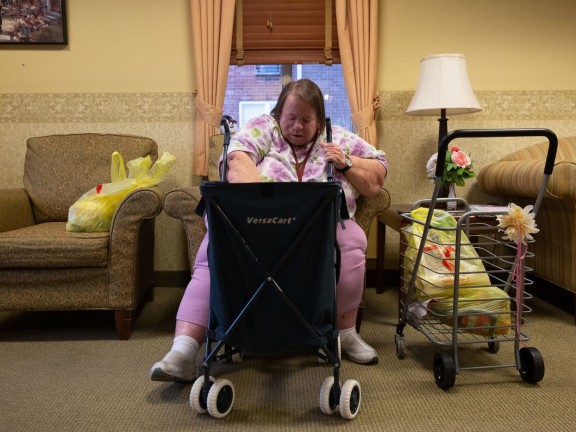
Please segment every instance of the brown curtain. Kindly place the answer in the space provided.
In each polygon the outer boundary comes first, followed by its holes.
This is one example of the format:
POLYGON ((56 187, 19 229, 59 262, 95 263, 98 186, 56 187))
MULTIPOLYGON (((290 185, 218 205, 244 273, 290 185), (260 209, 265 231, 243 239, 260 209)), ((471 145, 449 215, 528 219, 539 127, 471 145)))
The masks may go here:
POLYGON ((352 122, 358 134, 372 145, 377 146, 377 137, 375 120, 376 111, 379 106, 379 99, 376 89, 378 26, 378 0, 336 0, 336 18, 341 61, 344 78, 352 116, 352 122))
POLYGON ((228 75, 235 7, 235 0, 190 0, 191 10, 194 51, 194 60, 196 80, 196 117, 194 141, 193 175, 208 175, 209 137, 218 132, 222 115, 228 75))

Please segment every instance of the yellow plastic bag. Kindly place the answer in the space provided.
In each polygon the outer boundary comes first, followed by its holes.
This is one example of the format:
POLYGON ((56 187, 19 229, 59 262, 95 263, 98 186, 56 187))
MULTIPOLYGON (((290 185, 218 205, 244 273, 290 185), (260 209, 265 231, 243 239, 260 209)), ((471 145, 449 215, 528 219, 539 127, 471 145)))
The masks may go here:
MULTIPOLYGON (((459 288, 458 315, 458 327, 472 333, 490 337, 497 335, 508 335, 511 331, 511 323, 510 302, 506 293, 498 287, 484 287, 480 288, 459 288)), ((440 300, 433 300, 429 302, 428 308, 434 315, 438 319, 446 324, 453 325, 453 297, 440 300)))
MULTIPOLYGON (((456 220, 448 212, 441 210, 434 210, 431 227, 448 228, 448 230, 430 228, 428 234, 415 281, 417 299, 424 301, 432 298, 437 299, 453 297, 453 291, 455 279, 455 270, 456 220)), ((492 286, 481 260, 465 234, 461 232, 461 244, 459 286, 492 286)), ((422 223, 413 223, 405 232, 408 244, 404 261, 406 269, 412 273, 414 269, 414 264, 420 244, 428 211, 428 208, 419 208, 412 211, 411 216, 422 223)))
POLYGON ((68 216, 67 231, 76 232, 102 232, 109 231, 113 215, 122 200, 131 192, 137 189, 156 185, 163 181, 175 164, 175 157, 166 151, 153 165, 150 156, 142 157, 129 161, 126 166, 130 175, 126 176, 126 171, 122 157, 118 152, 113 152, 111 166, 111 182, 99 185, 84 194, 70 207, 68 216))
MULTIPOLYGON (((489 336, 509 333, 511 324, 510 305, 507 294, 498 287, 493 287, 481 259, 463 231, 461 237, 460 271, 458 285, 458 321, 459 327, 469 332, 489 336)), ((452 325, 455 273, 456 219, 444 210, 434 210, 431 222, 431 227, 428 232, 415 283, 415 297, 422 304, 438 319, 448 325, 452 325), (448 228, 443 230, 437 228, 448 228)), ((411 217, 423 223, 414 222, 405 232, 408 244, 404 261, 405 268, 412 274, 414 270, 414 264, 421 241, 428 212, 428 208, 419 208, 412 211, 411 217)))

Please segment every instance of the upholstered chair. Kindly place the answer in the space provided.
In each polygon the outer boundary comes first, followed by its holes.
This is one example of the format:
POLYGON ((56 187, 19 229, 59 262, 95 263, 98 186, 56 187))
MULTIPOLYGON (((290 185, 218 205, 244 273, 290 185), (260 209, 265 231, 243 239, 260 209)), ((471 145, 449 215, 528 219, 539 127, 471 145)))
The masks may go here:
MULTIPOLYGON (((199 187, 189 187, 168 192, 164 199, 164 210, 171 216, 182 221, 188 245, 188 254, 192 270, 198 249, 206 231, 203 219, 194 214, 201 197, 199 187)), ((382 188, 377 196, 369 198, 360 197, 357 202, 356 220, 368 236, 372 222, 377 215, 384 212, 390 206, 390 197, 388 191, 382 188)), ((224 134, 218 134, 211 137, 209 149, 209 167, 208 180, 218 180, 218 162, 221 155, 224 139, 224 134)), ((363 315, 364 302, 362 302, 359 309, 356 329, 359 331, 363 315)))
POLYGON ((161 212, 163 195, 158 187, 135 190, 122 201, 114 214, 109 232, 66 232, 69 207, 84 193, 98 185, 110 181, 111 156, 114 151, 119 151, 125 161, 150 155, 154 162, 158 155, 157 144, 150 138, 124 135, 74 134, 28 138, 24 169, 24 188, 0 191, 0 310, 26 311, 75 310, 114 310, 117 335, 119 339, 128 339, 131 334, 134 312, 147 293, 151 296, 153 285, 155 217, 161 212))
MULTIPOLYGON (((535 220, 541 232, 534 235, 535 242, 530 245, 530 250, 534 253, 534 257, 527 260, 527 265, 532 268, 534 274, 572 293, 575 321, 576 323, 576 137, 567 137, 558 139, 558 146, 552 174, 535 220)), ((549 145, 547 141, 531 145, 507 155, 501 159, 484 167, 478 175, 478 185, 481 190, 502 200, 504 204, 511 202, 523 206, 534 204, 543 182, 544 167, 549 145)))

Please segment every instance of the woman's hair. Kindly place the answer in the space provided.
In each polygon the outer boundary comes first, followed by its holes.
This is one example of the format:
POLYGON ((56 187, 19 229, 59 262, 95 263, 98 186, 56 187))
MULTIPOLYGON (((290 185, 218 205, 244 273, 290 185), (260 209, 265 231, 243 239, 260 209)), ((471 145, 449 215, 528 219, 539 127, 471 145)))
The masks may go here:
POLYGON ((325 118, 325 111, 324 98, 321 90, 314 82, 308 79, 301 79, 296 81, 292 81, 284 86, 273 109, 271 110, 271 114, 278 122, 285 102, 289 95, 295 95, 314 108, 315 113, 318 119, 319 125, 318 135, 324 131, 326 123, 325 118))

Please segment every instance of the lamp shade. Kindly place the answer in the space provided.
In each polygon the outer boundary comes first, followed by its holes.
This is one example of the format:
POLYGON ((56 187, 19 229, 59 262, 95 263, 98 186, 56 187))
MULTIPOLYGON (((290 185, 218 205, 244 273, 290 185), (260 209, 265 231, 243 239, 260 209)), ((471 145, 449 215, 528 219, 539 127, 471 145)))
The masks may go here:
POLYGON ((411 115, 440 115, 442 109, 446 109, 446 115, 466 114, 481 111, 481 108, 473 92, 468 76, 465 56, 461 54, 439 54, 424 57, 421 61, 419 81, 416 91, 405 113, 411 115))

